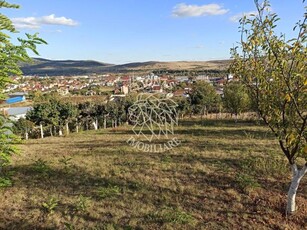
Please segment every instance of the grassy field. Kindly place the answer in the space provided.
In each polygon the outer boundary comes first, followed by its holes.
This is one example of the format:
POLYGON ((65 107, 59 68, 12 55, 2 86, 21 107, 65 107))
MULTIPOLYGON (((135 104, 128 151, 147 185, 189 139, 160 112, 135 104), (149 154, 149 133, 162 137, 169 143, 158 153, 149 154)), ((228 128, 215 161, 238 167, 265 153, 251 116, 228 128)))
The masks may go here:
POLYGON ((298 207, 297 214, 289 217, 284 216, 286 196, 291 174, 275 140, 267 128, 250 122, 216 121, 184 121, 175 131, 176 137, 182 141, 181 145, 165 153, 142 152, 125 143, 133 134, 129 127, 120 127, 116 129, 93 131, 72 134, 66 137, 56 137, 39 140, 30 140, 20 145, 21 153, 13 158, 12 166, 7 169, 13 182, 11 186, 0 189, 0 228, 7 229, 177 229, 307 229, 307 177, 303 178, 298 193, 297 201, 298 207))

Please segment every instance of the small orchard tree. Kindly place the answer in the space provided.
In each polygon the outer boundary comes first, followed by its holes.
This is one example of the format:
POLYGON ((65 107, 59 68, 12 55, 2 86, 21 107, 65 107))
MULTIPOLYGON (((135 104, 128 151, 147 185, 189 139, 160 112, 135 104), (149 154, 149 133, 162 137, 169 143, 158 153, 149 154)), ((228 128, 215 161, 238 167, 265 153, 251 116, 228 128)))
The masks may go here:
POLYGON ((179 118, 183 119, 185 115, 189 114, 190 112, 191 114, 191 103, 190 98, 182 97, 178 97, 180 98, 175 98, 175 101, 178 105, 177 110, 179 118))
POLYGON ((244 85, 239 82, 231 82, 224 86, 224 95, 223 100, 224 108, 230 113, 235 115, 237 120, 237 115, 243 112, 247 111, 250 105, 250 99, 248 94, 244 85))
POLYGON ((81 122, 86 125, 86 130, 89 130, 90 126, 90 123, 95 122, 95 118, 94 120, 93 116, 95 113, 95 104, 88 101, 87 102, 81 103, 78 106, 79 115, 78 117, 81 122))
POLYGON ((124 112, 124 108, 121 105, 121 104, 115 101, 109 101, 106 105, 105 109, 107 113, 109 118, 111 119, 112 123, 112 127, 115 128, 117 127, 119 119, 124 112))
POLYGON ((254 17, 250 18, 245 17, 240 20, 241 39, 239 47, 235 47, 231 51, 234 60, 231 66, 231 71, 239 77, 241 81, 247 88, 253 99, 259 114, 275 135, 282 151, 291 166, 293 174, 292 179, 288 193, 288 199, 286 212, 290 214, 296 211, 295 198, 300 181, 307 171, 307 147, 306 143, 307 139, 306 129, 307 117, 307 64, 306 66, 307 54, 306 42, 307 30, 306 22, 307 16, 307 11, 305 14, 303 20, 298 22, 295 28, 297 32, 297 37, 286 41, 285 35, 277 35, 274 31, 276 24, 279 19, 277 15, 267 10, 270 6, 268 0, 261 3, 255 0, 258 13, 254 17))
POLYGON ((72 122, 74 118, 75 118, 79 115, 78 114, 77 106, 76 106, 69 102, 65 102, 59 101, 58 100, 57 109, 59 113, 59 134, 61 137, 62 133, 62 129, 65 124, 66 128, 66 133, 68 136, 69 132, 69 122, 72 122))
POLYGON ((120 120, 127 123, 125 124, 129 124, 129 115, 128 117, 129 112, 129 108, 135 103, 137 99, 137 95, 136 93, 132 93, 132 95, 130 92, 130 94, 126 96, 123 100, 121 104, 122 104, 123 111, 122 115, 120 119, 122 119, 120 120))
MULTIPOLYGON (((17 45, 12 43, 9 35, 17 32, 14 26, 9 18, 4 15, 0 13, 0 100, 5 98, 4 90, 7 84, 11 82, 10 77, 12 75, 21 75, 21 71, 18 65, 19 62, 23 62, 30 61, 30 57, 27 53, 28 49, 37 54, 36 47, 37 44, 46 44, 46 42, 38 37, 37 34, 32 35, 26 34, 27 38, 23 39, 19 38, 17 45)), ((4 114, 0 114, 0 171, 3 165, 1 162, 8 162, 11 154, 15 152, 15 149, 12 145, 14 139, 12 135, 8 133, 8 127, 5 125, 6 123, 4 114)), ((5 1, 0 0, 0 9, 5 8, 19 8, 19 5, 11 4, 5 1)))
POLYGON ((192 108, 196 113, 200 113, 202 118, 203 115, 207 115, 208 112, 217 107, 220 102, 220 97, 216 92, 215 88, 210 84, 206 82, 200 81, 194 84, 192 88, 192 91, 190 95, 192 108))
POLYGON ((59 116, 58 105, 56 100, 51 98, 47 98, 46 101, 39 102, 35 102, 33 109, 27 112, 26 118, 31 121, 37 125, 41 125, 41 129, 43 125, 49 125, 50 127, 50 133, 52 136, 52 127, 55 127, 59 122, 59 116))
POLYGON ((27 140, 29 136, 29 132, 31 132, 34 127, 34 123, 24 118, 21 118, 14 122, 14 128, 13 126, 14 133, 24 137, 27 140))

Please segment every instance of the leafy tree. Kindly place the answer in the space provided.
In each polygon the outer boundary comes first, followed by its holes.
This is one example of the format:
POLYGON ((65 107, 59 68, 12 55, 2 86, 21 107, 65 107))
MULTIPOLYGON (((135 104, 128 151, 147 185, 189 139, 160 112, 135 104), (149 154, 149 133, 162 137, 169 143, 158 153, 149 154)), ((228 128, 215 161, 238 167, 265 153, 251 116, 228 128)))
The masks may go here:
POLYGON ((303 20, 299 21, 294 29, 297 31, 297 37, 286 41, 285 35, 276 35, 275 31, 276 23, 279 19, 277 15, 267 10, 270 6, 268 0, 261 3, 255 1, 258 13, 252 18, 248 18, 244 17, 240 22, 241 37, 240 46, 233 48, 231 52, 234 60, 231 66, 231 71, 240 77, 242 83, 247 87, 249 92, 254 100, 259 114, 275 135, 283 152, 292 168, 293 175, 288 194, 287 213, 293 213, 296 209, 295 198, 300 181, 307 171, 307 137, 306 133, 307 113, 307 83, 306 79, 307 67, 306 62, 307 58, 306 54, 307 28, 306 24, 307 16, 307 12, 305 12, 303 20), (300 165, 299 162, 305 162, 300 165))
POLYGON ((178 116, 180 118, 184 118, 184 116, 191 113, 191 103, 190 98, 180 97, 179 98, 175 98, 175 102, 177 103, 178 107, 177 106, 178 116))
POLYGON ((124 109, 122 105, 119 100, 118 102, 114 100, 115 101, 110 101, 107 103, 105 108, 109 118, 111 119, 112 123, 112 127, 117 127, 119 119, 124 112, 124 109))
POLYGON ((13 126, 14 133, 20 135, 24 135, 25 139, 28 139, 29 132, 34 128, 34 123, 24 118, 21 118, 14 122, 14 128, 13 126))
POLYGON ((249 96, 244 85, 238 82, 229 82, 224 88, 224 96, 223 100, 225 109, 236 116, 242 112, 246 111, 249 108, 250 102, 249 96))
POLYGON ((51 125, 56 126, 59 122, 59 116, 58 103, 56 99, 50 98, 45 101, 35 103, 32 110, 30 110, 27 114, 27 119, 33 122, 37 125, 43 124, 46 125, 51 125))
POLYGON ((34 100, 35 102, 32 110, 27 113, 27 119, 33 122, 38 125, 42 124, 51 126, 51 131, 53 127, 59 127, 59 135, 62 135, 62 129, 65 124, 68 129, 68 123, 78 116, 78 111, 76 106, 69 102, 64 102, 57 93, 47 94, 37 95, 34 100))
MULTIPOLYGON (((18 44, 16 45, 11 42, 10 34, 17 32, 14 26, 9 18, 4 15, 0 13, 0 99, 5 99, 4 90, 7 84, 11 82, 10 77, 12 75, 21 75, 21 71, 18 65, 19 62, 25 62, 31 60, 27 53, 28 49, 37 54, 36 45, 41 44, 46 44, 46 42, 38 37, 37 34, 32 35, 26 34, 26 39, 18 38, 18 44)), ((7 128, 4 124, 6 123, 6 119, 4 115, 0 114, 0 156, 0 162, 7 162, 11 154, 15 152, 15 148, 11 145, 14 139, 11 134, 7 134, 7 128)), ((13 4, 11 4, 5 1, 0 0, 0 9, 5 8, 13 8, 17 9, 20 6, 13 4)), ((1 164, 0 169, 2 168, 3 164, 1 164)))
POLYGON ((1 115, 0 118, 0 173, 2 173, 2 171, 3 167, 9 164, 11 155, 15 153, 17 149, 11 143, 17 140, 17 138, 14 134, 13 136, 12 128, 9 124, 8 121, 5 116, 1 115))
POLYGON ((193 85, 191 94, 190 95, 191 99, 191 103, 193 110, 197 113, 201 113, 201 115, 205 115, 206 114, 210 111, 217 108, 219 103, 220 103, 220 97, 216 92, 215 88, 210 84, 206 82, 200 81, 198 81, 193 85))
POLYGON ((66 130, 67 134, 69 133, 69 129, 68 125, 70 121, 71 123, 78 115, 78 111, 76 106, 69 102, 65 102, 59 101, 57 103, 57 108, 59 113, 59 117, 58 122, 60 128, 59 133, 60 131, 60 135, 62 135, 62 128, 65 124, 66 126, 66 130))
POLYGON ((129 123, 129 115, 128 117, 129 112, 129 108, 136 102, 137 98, 137 94, 131 93, 133 94, 130 94, 123 98, 121 102, 122 112, 122 116, 121 114, 120 120, 124 122, 129 123))
POLYGON ((107 113, 105 109, 105 104, 100 102, 95 102, 97 103, 93 104, 92 112, 91 113, 91 117, 95 118, 94 119, 93 124, 95 129, 97 130, 98 128, 99 121, 100 119, 104 119, 104 115, 107 113))
POLYGON ((79 118, 82 123, 85 124, 87 130, 89 130, 90 126, 89 127, 90 123, 91 123, 95 122, 95 118, 97 115, 96 105, 94 103, 90 102, 86 101, 88 102, 82 103, 81 102, 78 106, 79 114, 79 118))

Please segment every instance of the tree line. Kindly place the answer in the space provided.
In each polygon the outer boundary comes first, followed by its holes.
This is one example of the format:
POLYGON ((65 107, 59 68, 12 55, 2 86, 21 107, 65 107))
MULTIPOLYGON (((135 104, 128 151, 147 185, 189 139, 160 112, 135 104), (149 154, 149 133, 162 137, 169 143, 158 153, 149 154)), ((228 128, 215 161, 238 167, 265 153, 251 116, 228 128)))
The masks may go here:
MULTIPOLYGON (((79 130, 84 130, 113 127, 113 128, 125 123, 129 123, 128 109, 137 101, 137 94, 133 93, 125 97, 115 97, 114 100, 109 100, 98 102, 85 102, 73 103, 67 100, 56 93, 50 93, 48 94, 42 94, 35 96, 34 101, 33 109, 28 112, 25 119, 19 119, 15 124, 15 132, 23 136, 27 139, 29 136, 33 138, 58 135, 61 136, 70 132, 79 132, 79 130)), ((228 112, 236 116, 241 113, 251 109, 251 101, 243 85, 237 82, 231 82, 227 84, 224 89, 224 96, 218 95, 214 87, 210 83, 200 81, 193 84, 191 91, 185 96, 170 98, 177 103, 177 113, 179 118, 183 118, 187 116, 200 116, 201 118, 209 113, 213 113, 228 112)))

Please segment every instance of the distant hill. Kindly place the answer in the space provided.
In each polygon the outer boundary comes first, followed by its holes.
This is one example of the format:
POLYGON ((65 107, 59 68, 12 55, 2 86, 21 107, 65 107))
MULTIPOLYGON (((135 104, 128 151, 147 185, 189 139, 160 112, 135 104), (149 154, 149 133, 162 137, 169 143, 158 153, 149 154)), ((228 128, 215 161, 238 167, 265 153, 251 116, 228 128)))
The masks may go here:
POLYGON ((113 65, 95 61, 69 60, 51 60, 39 58, 34 58, 32 63, 21 63, 21 69, 25 75, 47 75, 51 76, 72 75, 85 75, 89 74, 98 73, 97 74, 105 72, 103 68, 112 66, 113 65))
POLYGON ((40 75, 56 76, 87 75, 92 74, 119 73, 140 72, 163 71, 177 72, 178 71, 226 71, 230 63, 230 60, 204 61, 197 61, 159 62, 154 61, 146 62, 140 62, 117 65, 105 63, 94 61, 72 60, 51 60, 40 58, 34 58, 32 63, 23 63, 20 65, 22 70, 25 75, 40 75))

